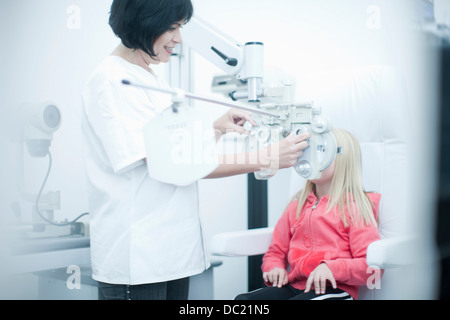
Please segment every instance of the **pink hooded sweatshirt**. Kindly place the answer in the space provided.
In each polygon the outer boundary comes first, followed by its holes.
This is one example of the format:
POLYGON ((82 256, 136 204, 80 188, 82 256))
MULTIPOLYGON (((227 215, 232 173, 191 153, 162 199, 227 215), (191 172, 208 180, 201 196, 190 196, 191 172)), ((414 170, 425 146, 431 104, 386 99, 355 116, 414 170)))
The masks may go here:
MULTIPOLYGON (((289 269, 288 276, 289 284, 296 289, 305 290, 306 282, 311 272, 322 262, 326 263, 335 278, 338 288, 347 292, 356 300, 360 286, 364 286, 372 273, 368 271, 368 266, 366 262, 366 252, 369 244, 381 238, 377 226, 355 225, 351 224, 347 213, 349 227, 345 227, 340 217, 337 207, 325 214, 328 196, 321 197, 320 202, 312 191, 308 197, 300 213, 300 218, 296 220, 297 201, 291 202, 278 222, 274 230, 272 242, 268 250, 263 258, 262 271, 267 272, 275 268, 289 269)), ((381 195, 377 193, 369 193, 368 196, 374 206, 374 214, 376 219, 381 195)))

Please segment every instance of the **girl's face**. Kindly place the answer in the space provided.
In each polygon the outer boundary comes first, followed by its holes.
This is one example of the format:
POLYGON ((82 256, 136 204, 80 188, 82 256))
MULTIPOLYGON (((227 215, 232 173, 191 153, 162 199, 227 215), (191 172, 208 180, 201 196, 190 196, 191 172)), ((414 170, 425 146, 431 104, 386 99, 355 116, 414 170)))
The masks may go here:
POLYGON ((335 161, 333 161, 329 167, 323 171, 321 177, 318 179, 311 180, 314 184, 319 185, 331 184, 331 182, 333 178, 335 170, 335 161))
POLYGON ((158 56, 151 58, 153 64, 164 63, 169 62, 171 56, 176 45, 181 44, 183 40, 181 34, 180 30, 183 24, 181 22, 177 22, 172 25, 170 29, 160 36, 155 42, 153 47, 154 53, 158 56))

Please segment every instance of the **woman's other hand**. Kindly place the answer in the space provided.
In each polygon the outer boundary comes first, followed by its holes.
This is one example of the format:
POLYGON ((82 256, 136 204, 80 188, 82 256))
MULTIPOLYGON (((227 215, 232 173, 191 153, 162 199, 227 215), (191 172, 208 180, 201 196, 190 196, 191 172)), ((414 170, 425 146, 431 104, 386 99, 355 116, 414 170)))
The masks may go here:
POLYGON ((290 168, 296 164, 297 160, 302 154, 303 150, 309 146, 306 140, 310 138, 310 133, 304 133, 299 135, 292 134, 287 137, 279 142, 273 144, 265 149, 259 150, 259 158, 264 170, 265 169, 272 169, 272 176, 280 169, 290 168))
POLYGON ((215 121, 214 126, 215 130, 221 135, 230 132, 236 132, 242 134, 244 134, 246 131, 243 126, 246 121, 249 121, 252 125, 256 126, 257 125, 255 121, 249 112, 244 111, 237 109, 230 109, 228 112, 215 121))

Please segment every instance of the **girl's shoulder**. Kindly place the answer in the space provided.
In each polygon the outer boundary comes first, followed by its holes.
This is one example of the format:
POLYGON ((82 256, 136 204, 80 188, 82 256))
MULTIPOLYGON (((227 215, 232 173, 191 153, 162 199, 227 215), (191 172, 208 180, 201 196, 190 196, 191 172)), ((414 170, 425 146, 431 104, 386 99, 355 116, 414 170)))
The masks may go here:
POLYGON ((366 195, 371 203, 372 208, 375 219, 378 219, 379 210, 379 206, 381 198, 381 194, 374 192, 367 192, 366 195))
MULTIPOLYGON (((285 210, 285 214, 289 216, 290 220, 292 221, 298 219, 297 214, 299 210, 298 206, 299 206, 300 199, 297 197, 293 198, 285 210)), ((317 198, 314 193, 315 192, 310 192, 307 196, 304 202, 300 211, 306 210, 304 209, 310 207, 316 202, 317 202, 317 198)))
POLYGON ((372 192, 366 192, 366 195, 373 204, 374 204, 377 208, 379 204, 381 199, 381 195, 380 193, 372 192))
POLYGON ((286 214, 289 216, 292 216, 293 213, 295 216, 298 206, 298 199, 293 199, 288 205, 286 208, 285 213, 286 214))

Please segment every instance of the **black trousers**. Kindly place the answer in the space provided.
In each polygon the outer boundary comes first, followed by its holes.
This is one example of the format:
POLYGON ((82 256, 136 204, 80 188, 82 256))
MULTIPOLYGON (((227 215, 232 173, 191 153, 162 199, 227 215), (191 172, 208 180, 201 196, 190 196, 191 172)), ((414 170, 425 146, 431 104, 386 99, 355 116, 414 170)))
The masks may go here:
POLYGON ((136 285, 126 285, 110 284, 98 282, 98 290, 99 300, 187 300, 189 292, 189 278, 184 278, 182 279, 166 282, 136 285))
POLYGON ((307 293, 303 293, 305 292, 294 288, 289 285, 280 288, 276 287, 267 287, 256 290, 251 292, 238 295, 234 300, 354 300, 349 294, 344 291, 340 289, 334 289, 331 287, 327 287, 325 294, 316 294, 314 289, 307 293))

